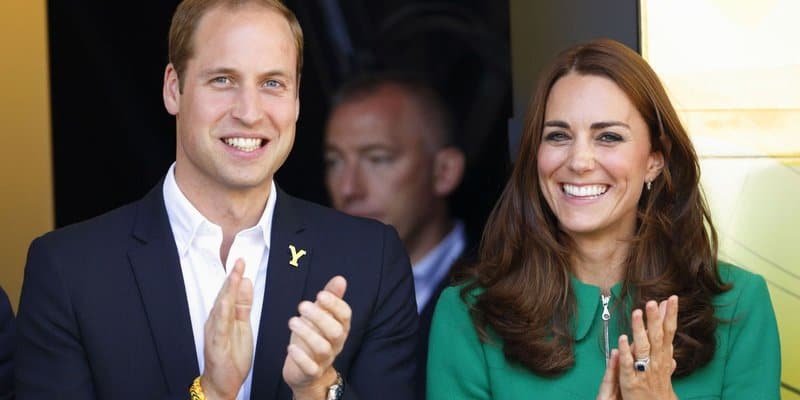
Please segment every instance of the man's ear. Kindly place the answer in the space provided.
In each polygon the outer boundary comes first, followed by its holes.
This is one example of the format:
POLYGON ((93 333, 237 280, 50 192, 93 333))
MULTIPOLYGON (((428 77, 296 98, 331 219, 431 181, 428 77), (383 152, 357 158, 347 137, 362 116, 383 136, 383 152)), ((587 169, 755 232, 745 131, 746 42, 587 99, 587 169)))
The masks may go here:
POLYGON ((453 147, 446 147, 437 151, 434 161, 434 193, 440 197, 446 197, 452 193, 458 187, 462 180, 465 168, 465 156, 463 152, 457 148, 453 147))
POLYGON ((650 154, 648 161, 648 170, 646 176, 647 182, 651 182, 655 180, 661 173, 664 167, 664 159, 662 151, 655 151, 650 154))
POLYGON ((296 109, 296 113, 295 122, 299 121, 300 105, 300 101, 299 96, 300 90, 300 86, 302 75, 298 74, 297 80, 296 95, 296 105, 295 103, 296 109))
POLYGON ((162 94, 165 107, 170 114, 177 115, 178 113, 181 95, 179 78, 177 72, 170 62, 165 69, 162 94))

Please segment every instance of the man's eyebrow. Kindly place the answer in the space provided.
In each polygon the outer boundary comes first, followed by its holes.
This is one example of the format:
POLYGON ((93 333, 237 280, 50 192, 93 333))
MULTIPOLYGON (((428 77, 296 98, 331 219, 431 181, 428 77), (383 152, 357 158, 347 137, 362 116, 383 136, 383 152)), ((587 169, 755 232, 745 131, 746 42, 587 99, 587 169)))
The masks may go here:
POLYGON ((391 151, 392 147, 386 144, 378 143, 372 143, 374 144, 369 144, 361 147, 357 150, 361 153, 365 153, 373 151, 391 151))
MULTIPOLYGON (((240 74, 236 69, 228 67, 212 67, 201 71, 202 76, 225 75, 229 75, 236 76, 240 74)), ((259 74, 260 79, 266 79, 264 78, 274 77, 291 78, 292 74, 288 72, 281 69, 276 69, 274 70, 269 70, 259 74)))
POLYGON ((291 78, 292 74, 288 72, 281 69, 278 69, 274 70, 270 70, 260 74, 260 76, 265 77, 278 77, 291 78))
POLYGON ((224 67, 215 67, 202 70, 201 73, 202 76, 221 75, 237 75, 237 71, 232 68, 224 67))
MULTIPOLYGON (((385 150, 390 151, 392 150, 392 146, 382 143, 370 143, 362 145, 357 147, 356 151, 360 153, 368 152, 378 150, 385 150)), ((339 151, 339 147, 334 143, 326 143, 324 147, 326 151, 339 151)))

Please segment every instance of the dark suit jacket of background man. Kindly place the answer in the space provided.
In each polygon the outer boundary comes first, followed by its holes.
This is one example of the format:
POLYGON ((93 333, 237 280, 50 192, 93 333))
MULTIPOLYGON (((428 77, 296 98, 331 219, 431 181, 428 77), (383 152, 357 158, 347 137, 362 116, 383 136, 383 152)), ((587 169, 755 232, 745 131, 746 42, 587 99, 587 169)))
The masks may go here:
POLYGON ((417 386, 415 392, 415 399, 421 400, 426 398, 426 394, 427 368, 427 359, 429 339, 429 335, 432 319, 437 301, 441 293, 446 287, 450 286, 450 279, 449 274, 440 282, 439 282, 430 299, 419 314, 419 336, 416 350, 417 358, 417 386))
MULTIPOLYGON (((189 312, 179 258, 164 204, 162 184, 158 185, 143 199, 93 219, 46 234, 33 241, 29 250, 18 316, 20 339, 17 362, 17 390, 19 399, 187 399, 189 385, 199 373, 189 312)), ((351 217, 293 197, 278 190, 273 222, 265 293, 253 370, 251 399, 291 399, 291 392, 281 377, 289 339, 288 321, 302 299, 312 300, 332 276, 342 275, 349 281, 345 299, 353 310, 350 334, 334 365, 347 382, 345 398, 378 399, 412 399, 417 321, 410 262, 394 229, 373 221, 351 217), (296 267, 291 266, 289 244, 307 252, 296 267)))
POLYGON ((427 364, 427 357, 429 345, 429 334, 433 316, 438 299, 444 289, 453 284, 453 275, 456 271, 466 267, 477 259, 476 250, 467 237, 465 240, 465 246, 462 252, 451 265, 447 275, 438 283, 429 300, 419 314, 419 337, 417 347, 417 386, 414 399, 421 400, 426 398, 427 364))

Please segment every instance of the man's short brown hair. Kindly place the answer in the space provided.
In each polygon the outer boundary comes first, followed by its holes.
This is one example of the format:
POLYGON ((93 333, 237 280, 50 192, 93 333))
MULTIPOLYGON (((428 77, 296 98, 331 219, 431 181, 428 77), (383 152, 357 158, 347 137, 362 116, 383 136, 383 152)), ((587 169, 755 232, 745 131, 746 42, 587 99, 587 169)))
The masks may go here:
MULTIPOLYGON (((297 79, 299 81, 302 69, 303 59, 303 33, 295 14, 290 10, 279 0, 184 0, 178 6, 172 18, 169 34, 169 59, 176 71, 179 79, 183 77, 188 61, 194 54, 193 37, 200 20, 209 10, 219 7, 224 7, 228 9, 234 9, 252 3, 275 11, 284 17, 288 23, 294 39, 297 52, 297 65, 296 69, 297 79)), ((181 79, 180 84, 181 91, 184 84, 181 79)))

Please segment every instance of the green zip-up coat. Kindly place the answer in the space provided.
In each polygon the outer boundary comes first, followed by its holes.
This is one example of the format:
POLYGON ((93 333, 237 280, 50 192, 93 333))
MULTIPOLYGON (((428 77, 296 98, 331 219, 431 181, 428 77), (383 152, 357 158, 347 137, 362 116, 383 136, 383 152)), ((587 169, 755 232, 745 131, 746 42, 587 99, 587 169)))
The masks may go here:
MULTIPOLYGON (((450 287, 443 292, 437 304, 430 335, 427 400, 463 399, 478 400, 486 399, 507 400, 532 399, 595 399, 605 368, 603 309, 599 288, 573 279, 572 283, 577 300, 577 315, 573 320, 576 366, 556 378, 542 377, 519 365, 508 363, 502 352, 502 342, 495 336, 489 344, 479 340, 466 306, 459 295, 460 287, 450 287)), ((717 330, 717 351, 710 363, 686 377, 673 379, 673 387, 680 400, 697 399, 778 399, 780 386, 780 350, 775 316, 764 279, 760 276, 731 265, 720 263, 720 275, 724 282, 733 283, 732 289, 715 298, 716 316, 726 322, 719 324, 717 330)), ((619 289, 619 284, 612 289, 609 335, 610 348, 615 348, 619 334, 617 321, 620 313, 613 306, 618 299, 619 289)))

